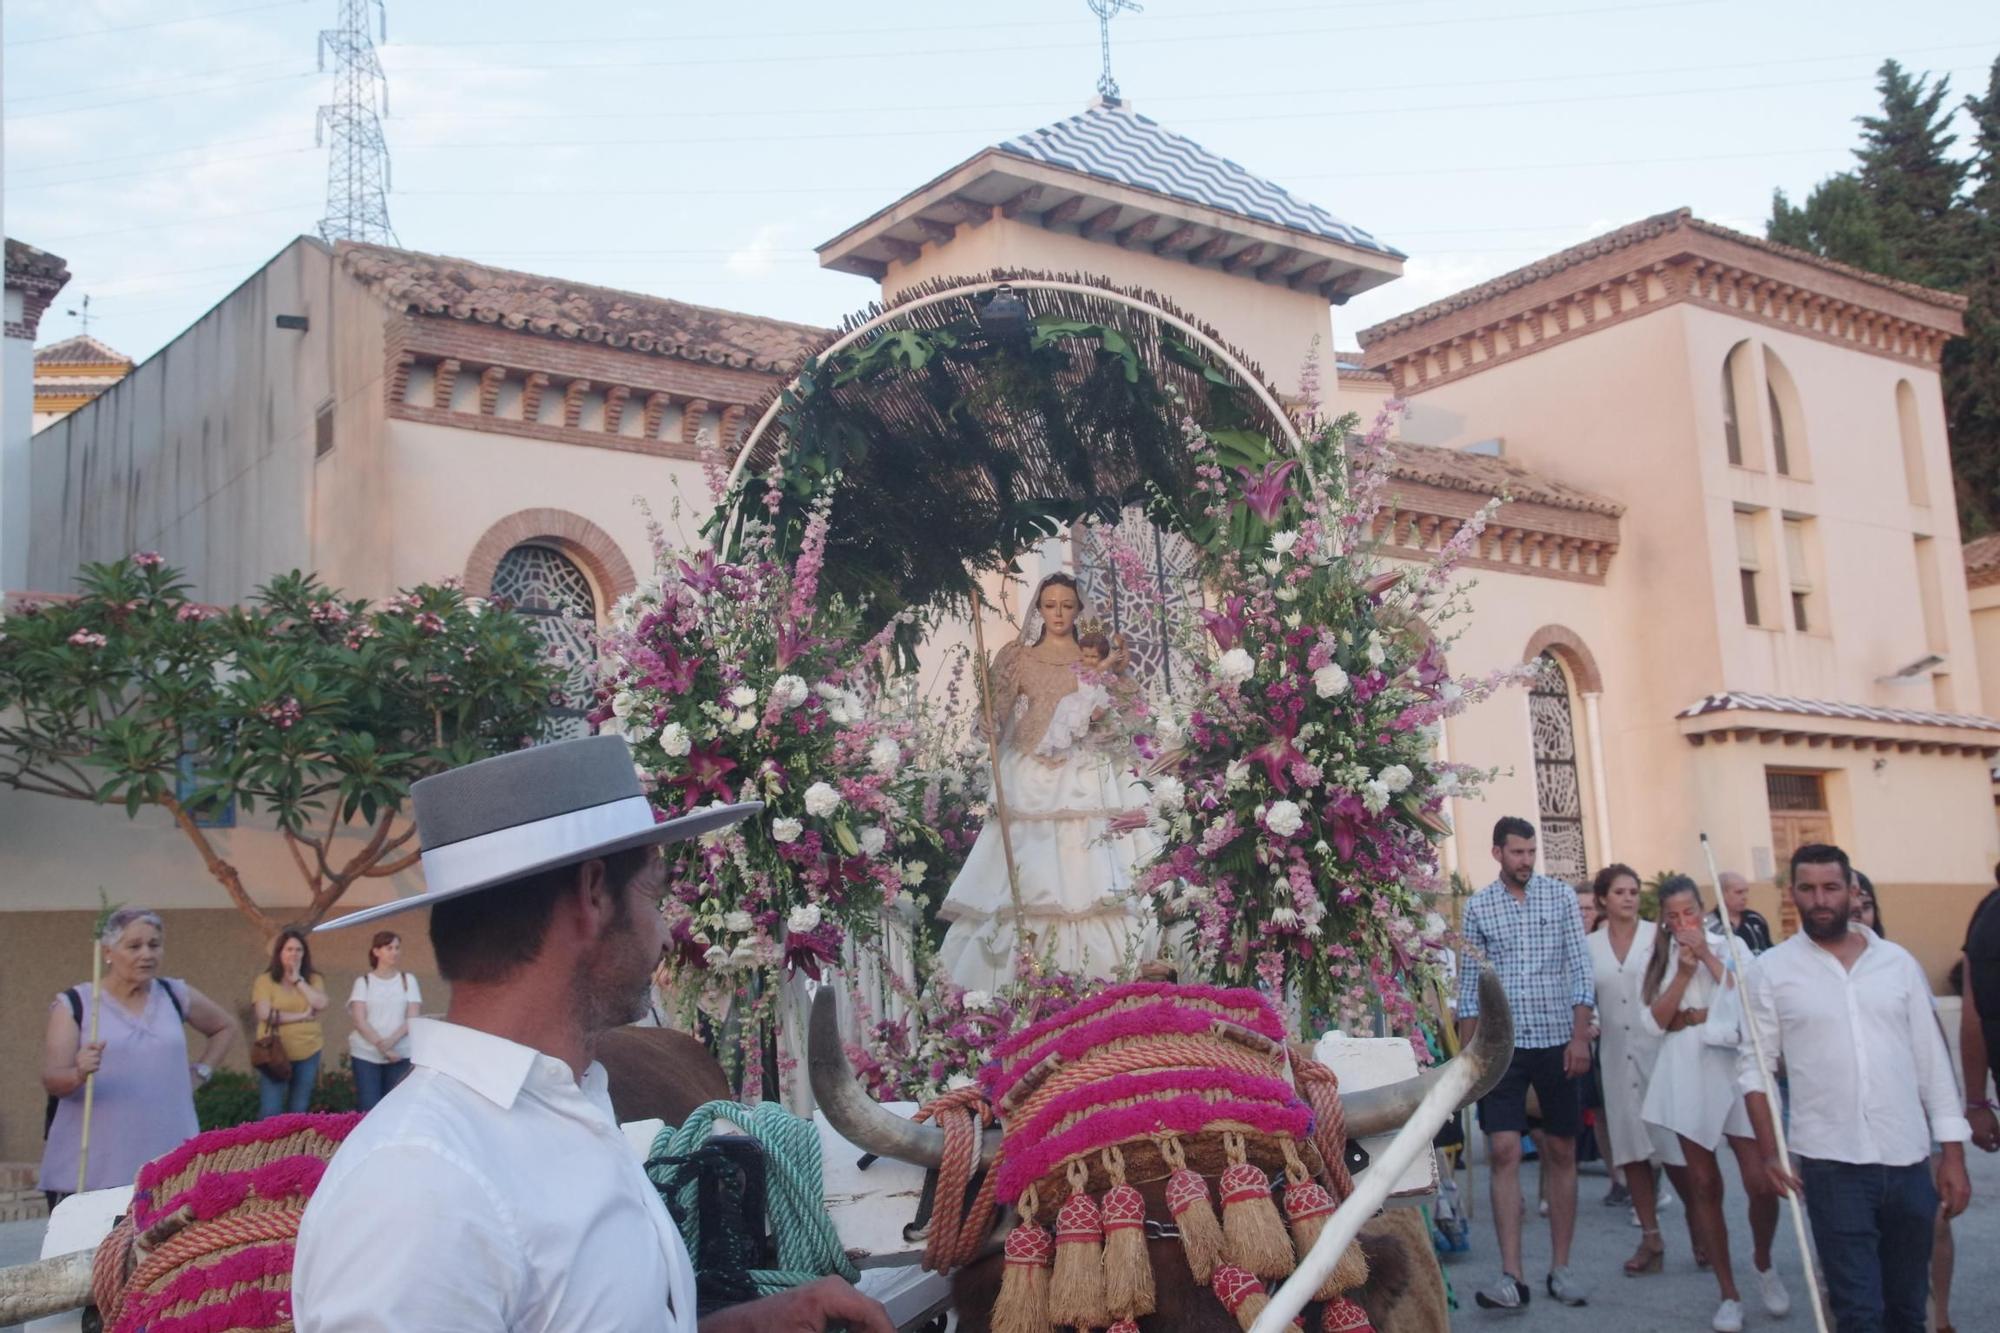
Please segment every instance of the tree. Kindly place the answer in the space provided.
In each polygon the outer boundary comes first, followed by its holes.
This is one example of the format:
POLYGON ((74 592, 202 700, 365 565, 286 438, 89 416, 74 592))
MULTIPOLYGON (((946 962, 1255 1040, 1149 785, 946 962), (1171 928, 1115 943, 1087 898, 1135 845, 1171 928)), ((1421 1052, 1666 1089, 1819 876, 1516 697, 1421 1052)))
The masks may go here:
POLYGON ((1958 137, 1950 132, 1949 79, 1909 74, 1893 59, 1878 70, 1879 114, 1856 118, 1863 129, 1855 170, 1825 178, 1797 207, 1776 190, 1767 238, 1881 275, 1966 295, 1966 335, 1946 345, 1940 367, 1950 431, 1950 447, 1961 526, 1968 537, 2000 528, 2000 271, 2000 65, 1996 60, 1986 98, 1967 97, 1963 105, 1974 121, 1974 152, 1969 161, 1948 156, 1958 137))
POLYGON ((316 924, 358 879, 391 876, 417 863, 413 823, 403 814, 410 784, 421 776, 530 743, 541 734, 556 681, 538 638, 519 617, 466 598, 454 584, 418 586, 372 608, 295 571, 272 581, 246 607, 220 610, 190 600, 186 583, 157 554, 143 553, 113 563, 85 565, 79 577, 80 595, 16 609, 0 629, 0 784, 40 795, 166 811, 239 910, 269 936, 286 920, 257 905, 237 868, 221 855, 203 823, 229 806, 272 815, 310 899, 298 921, 316 924), (335 837, 357 823, 365 836, 345 855, 335 837))

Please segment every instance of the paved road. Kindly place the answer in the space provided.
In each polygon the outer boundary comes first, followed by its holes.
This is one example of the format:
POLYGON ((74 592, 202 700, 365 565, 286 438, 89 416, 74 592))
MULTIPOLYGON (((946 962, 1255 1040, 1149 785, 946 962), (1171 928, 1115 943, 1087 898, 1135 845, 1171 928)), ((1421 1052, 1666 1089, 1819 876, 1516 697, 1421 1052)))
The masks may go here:
MULTIPOLYGON (((1712 1275, 1696 1269, 1691 1260, 1682 1208, 1669 1209, 1662 1220, 1667 1253, 1666 1270, 1655 1276, 1627 1279, 1620 1267, 1636 1248, 1639 1232, 1629 1224, 1629 1211, 1601 1206, 1608 1180, 1595 1165, 1580 1178, 1579 1222, 1571 1269, 1592 1287, 1587 1308, 1561 1308, 1546 1297, 1541 1281, 1549 1266, 1548 1225, 1531 1214, 1524 1228, 1524 1264, 1536 1297, 1523 1315, 1478 1310, 1472 1300, 1473 1290, 1497 1276, 1498 1264, 1483 1164, 1476 1173, 1479 1194, 1471 1251, 1445 1259, 1461 1308, 1453 1315, 1453 1333, 1494 1333, 1507 1328, 1598 1330, 1609 1327, 1620 1333, 1677 1333, 1706 1330, 1719 1298, 1712 1275)), ((1974 1196, 1973 1207, 1953 1224, 1958 1258, 1951 1308, 1952 1323, 1959 1330, 2000 1330, 2000 1285, 1994 1281, 1993 1257, 2000 1254, 2000 1157, 1973 1152, 1970 1167, 1974 1196)), ((1781 1216, 1775 1259, 1794 1297, 1792 1314, 1780 1322, 1765 1316, 1746 1286, 1746 1331, 1791 1329, 1803 1333, 1813 1328, 1789 1216, 1781 1216)), ((1723 1153, 1728 1189, 1727 1216, 1740 1286, 1750 1270, 1750 1243, 1745 1201, 1731 1154, 1723 1153)), ((1532 1212, 1538 1186, 1533 1163, 1524 1166, 1524 1191, 1532 1212)))

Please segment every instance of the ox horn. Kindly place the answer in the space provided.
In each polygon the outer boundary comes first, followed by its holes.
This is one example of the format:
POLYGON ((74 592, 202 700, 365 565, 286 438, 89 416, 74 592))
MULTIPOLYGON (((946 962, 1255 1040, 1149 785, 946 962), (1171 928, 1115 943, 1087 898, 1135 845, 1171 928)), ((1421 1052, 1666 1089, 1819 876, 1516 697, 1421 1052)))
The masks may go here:
POLYGON ((15 1267, 0 1269, 0 1327, 12 1326, 87 1306, 92 1299, 91 1282, 95 1250, 86 1250, 15 1267))
MULTIPOLYGON (((929 1168, 943 1165, 946 1136, 937 1126, 916 1123, 884 1108, 868 1094, 849 1062, 838 1028, 836 997, 831 986, 822 986, 814 997, 809 1028, 808 1059, 810 1085, 818 1106, 834 1129, 853 1144, 878 1157, 889 1158, 929 1168)), ((981 1142, 980 1165, 989 1165, 997 1154, 1001 1132, 997 1128, 987 1130, 981 1142)))
POLYGON ((1473 1037, 1453 1060, 1412 1078, 1380 1087, 1341 1093, 1347 1135, 1354 1139, 1392 1133, 1409 1120, 1431 1087, 1443 1078, 1448 1065, 1470 1061, 1476 1072, 1469 1091, 1458 1106, 1468 1105, 1489 1092, 1508 1068, 1513 1048, 1513 1027, 1508 999, 1493 969, 1482 966, 1478 982, 1479 1018, 1473 1037))

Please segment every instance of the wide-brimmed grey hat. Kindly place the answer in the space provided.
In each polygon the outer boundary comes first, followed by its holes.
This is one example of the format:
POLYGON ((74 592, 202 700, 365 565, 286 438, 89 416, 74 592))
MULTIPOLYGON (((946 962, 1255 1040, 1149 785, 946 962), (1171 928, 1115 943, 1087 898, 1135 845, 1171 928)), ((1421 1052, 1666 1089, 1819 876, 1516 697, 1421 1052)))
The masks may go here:
POLYGON ((547 744, 491 758, 419 780, 410 789, 427 891, 352 913, 316 927, 317 932, 365 923, 561 866, 638 847, 693 838, 736 823, 762 810, 762 802, 707 806, 659 823, 641 788, 629 745, 618 736, 598 736, 547 744))

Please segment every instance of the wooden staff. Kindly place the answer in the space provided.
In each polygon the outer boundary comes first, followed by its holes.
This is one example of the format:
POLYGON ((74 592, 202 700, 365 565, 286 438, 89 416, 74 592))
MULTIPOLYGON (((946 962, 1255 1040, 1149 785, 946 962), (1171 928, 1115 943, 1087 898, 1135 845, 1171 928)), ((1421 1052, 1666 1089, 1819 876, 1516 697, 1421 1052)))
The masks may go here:
MULTIPOLYGON (((1728 910, 1708 835, 1704 831, 1698 836, 1716 893, 1718 916, 1722 924, 1730 957, 1729 972, 1737 988, 1743 1026, 1747 1028, 1764 1090, 1781 1163, 1787 1172, 1793 1171, 1785 1130, 1780 1097, 1762 1046, 1761 1036, 1751 1011, 1740 960, 1740 945, 1728 910)), ((1819 1333, 1828 1333, 1828 1326, 1821 1302, 1803 1204, 1796 1190, 1787 1192, 1809 1299, 1819 1333)))
POLYGON ((1019 976, 1019 957, 1031 947, 1025 928, 1026 923, 1009 827, 1009 821, 1000 766, 998 731, 984 643, 982 601, 975 581, 969 600, 975 639, 976 660, 992 777, 993 817, 997 820, 1016 925, 1016 976, 1019 976))
MULTIPOLYGON (((95 1071, 85 1079, 85 1085, 76 1193, 84 1193, 94 1097, 95 1071)), ((91 993, 91 1009, 88 1042, 95 1043, 98 1039, 101 1004, 102 944, 100 940, 93 938, 93 949, 91 993)))

